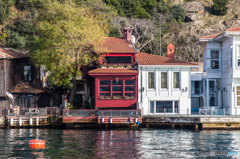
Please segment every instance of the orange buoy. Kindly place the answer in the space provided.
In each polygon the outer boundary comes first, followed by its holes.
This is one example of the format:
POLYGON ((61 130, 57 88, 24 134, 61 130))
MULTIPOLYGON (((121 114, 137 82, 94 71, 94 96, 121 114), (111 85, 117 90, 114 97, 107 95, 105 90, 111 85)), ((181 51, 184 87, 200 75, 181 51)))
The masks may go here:
POLYGON ((30 140, 29 143, 29 148, 32 149, 45 149, 45 141, 36 139, 32 139, 34 140, 30 140))

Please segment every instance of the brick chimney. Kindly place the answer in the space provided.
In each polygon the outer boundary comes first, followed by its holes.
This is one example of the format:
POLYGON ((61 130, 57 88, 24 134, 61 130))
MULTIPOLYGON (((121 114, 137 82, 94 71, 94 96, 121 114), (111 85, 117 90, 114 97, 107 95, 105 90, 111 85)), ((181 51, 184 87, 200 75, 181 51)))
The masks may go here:
POLYGON ((174 59, 174 54, 175 50, 174 52, 175 47, 173 46, 174 45, 170 43, 167 47, 167 57, 173 59, 174 59))
POLYGON ((124 28, 122 32, 123 38, 128 41, 132 41, 132 28, 124 28))

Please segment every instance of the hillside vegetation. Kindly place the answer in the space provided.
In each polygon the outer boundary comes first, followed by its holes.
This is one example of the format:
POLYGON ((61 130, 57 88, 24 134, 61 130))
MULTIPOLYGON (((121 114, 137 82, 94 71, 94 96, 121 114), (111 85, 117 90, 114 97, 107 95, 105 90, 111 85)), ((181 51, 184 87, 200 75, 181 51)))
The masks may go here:
MULTIPOLYGON (((162 15, 161 19, 162 37, 162 50, 164 56, 166 53, 166 46, 171 42, 176 48, 175 58, 187 61, 202 61, 202 47, 194 45, 194 42, 201 36, 220 32, 226 29, 240 25, 240 0, 232 0, 228 2, 227 7, 226 15, 214 15, 212 10, 213 0, 201 0, 197 1, 187 0, 77 0, 76 3, 91 10, 95 14, 105 15, 108 19, 108 25, 109 31, 107 32, 109 36, 121 36, 121 29, 125 27, 133 27, 135 36, 138 36, 139 43, 137 43, 135 47, 141 49, 138 51, 142 51, 154 54, 159 54, 159 41, 160 37, 159 30, 159 16, 162 15)), ((0 35, 1 46, 23 50, 27 50, 38 34, 38 26, 36 20, 39 12, 45 4, 47 0, 2 0, 0 3, 0 35)))

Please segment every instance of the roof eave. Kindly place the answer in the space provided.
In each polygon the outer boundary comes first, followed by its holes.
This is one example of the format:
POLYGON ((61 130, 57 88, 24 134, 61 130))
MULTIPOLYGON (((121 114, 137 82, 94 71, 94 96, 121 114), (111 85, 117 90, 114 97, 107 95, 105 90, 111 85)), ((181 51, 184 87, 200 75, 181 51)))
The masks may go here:
POLYGON ((192 68, 196 68, 199 66, 197 65, 139 65, 139 67, 144 67, 142 68, 147 67, 182 67, 189 68, 187 67, 192 68))
POLYGON ((225 35, 240 35, 240 31, 227 31, 226 30, 225 35))
POLYGON ((203 45, 203 44, 211 41, 212 39, 213 38, 209 39, 211 38, 207 38, 205 39, 199 39, 193 44, 198 45, 203 45))

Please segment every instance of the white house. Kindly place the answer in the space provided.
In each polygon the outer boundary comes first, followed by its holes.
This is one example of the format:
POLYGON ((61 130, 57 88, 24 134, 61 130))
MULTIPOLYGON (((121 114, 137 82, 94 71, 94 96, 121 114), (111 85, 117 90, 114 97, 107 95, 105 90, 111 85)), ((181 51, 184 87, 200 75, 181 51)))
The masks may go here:
POLYGON ((170 43, 167 48, 167 57, 165 57, 139 52, 136 56, 138 63, 139 73, 138 82, 138 88, 139 92, 138 96, 139 108, 142 109, 142 115, 154 115, 163 114, 164 112, 169 114, 173 113, 184 114, 191 113, 191 68, 198 67, 198 65, 174 59, 174 46, 170 43))
POLYGON ((221 33, 201 37, 197 40, 195 44, 199 45, 203 45, 203 80, 202 79, 203 87, 203 97, 205 106, 214 106, 218 108, 223 108, 231 114, 236 114, 234 113, 240 114, 240 97, 240 27, 236 27, 234 28, 228 29, 221 33))

